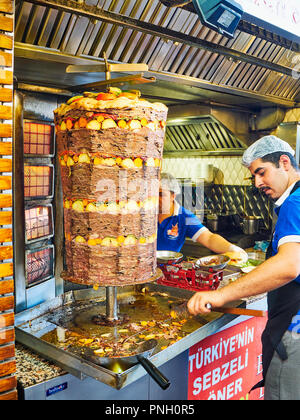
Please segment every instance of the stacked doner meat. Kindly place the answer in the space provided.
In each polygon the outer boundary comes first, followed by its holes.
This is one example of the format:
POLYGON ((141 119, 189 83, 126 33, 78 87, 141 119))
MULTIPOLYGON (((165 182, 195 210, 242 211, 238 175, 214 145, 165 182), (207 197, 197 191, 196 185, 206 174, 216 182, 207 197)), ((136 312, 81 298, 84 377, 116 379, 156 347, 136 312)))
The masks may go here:
POLYGON ((67 267, 66 278, 71 281, 87 285, 114 286, 141 283, 152 277, 156 271, 156 241, 159 183, 167 110, 165 105, 158 103, 151 103, 140 98, 139 93, 123 92, 116 88, 111 88, 109 93, 88 93, 72 98, 53 112, 55 116, 56 135, 63 191, 66 262, 67 267))

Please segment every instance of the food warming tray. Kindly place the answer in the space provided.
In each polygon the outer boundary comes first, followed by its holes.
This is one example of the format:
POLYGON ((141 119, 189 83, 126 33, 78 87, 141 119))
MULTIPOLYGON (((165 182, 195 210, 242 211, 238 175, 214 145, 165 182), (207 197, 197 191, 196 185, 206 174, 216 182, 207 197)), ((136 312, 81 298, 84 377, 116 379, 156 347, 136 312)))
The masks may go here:
MULTIPOLYGON (((89 376, 114 388, 120 389, 134 382, 146 374, 142 366, 136 365, 124 371, 116 372, 85 359, 78 354, 74 354, 49 342, 45 341, 41 337, 50 332, 59 328, 55 319, 67 319, 75 308, 89 308, 96 303, 105 306, 105 288, 94 289, 90 288, 68 292, 16 315, 16 341, 28 347, 45 358, 54 362, 68 372, 81 379, 89 376)), ((162 365, 188 349, 192 346, 215 332, 237 316, 226 314, 211 313, 204 316, 194 318, 195 322, 193 330, 181 339, 163 349, 158 345, 150 358, 151 362, 158 367, 162 365)), ((187 300, 193 295, 191 291, 164 286, 153 283, 149 283, 138 286, 126 286, 119 289, 118 301, 124 300, 130 304, 130 298, 135 292, 147 289, 148 293, 158 293, 166 295, 171 299, 187 300)), ((240 301, 236 304, 243 307, 246 303, 240 301)))

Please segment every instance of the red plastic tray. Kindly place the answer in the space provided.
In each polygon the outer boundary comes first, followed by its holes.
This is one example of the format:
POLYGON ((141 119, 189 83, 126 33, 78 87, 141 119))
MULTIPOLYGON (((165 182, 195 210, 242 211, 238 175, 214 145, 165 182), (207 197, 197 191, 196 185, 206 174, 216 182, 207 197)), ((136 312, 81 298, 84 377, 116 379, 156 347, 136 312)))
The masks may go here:
POLYGON ((197 268, 191 263, 182 263, 177 264, 160 264, 159 267, 162 271, 164 275, 162 278, 157 281, 157 283, 168 286, 181 288, 183 289, 197 291, 203 291, 216 290, 223 279, 223 271, 207 271, 201 270, 197 268), (191 268, 187 268, 188 265, 191 268))

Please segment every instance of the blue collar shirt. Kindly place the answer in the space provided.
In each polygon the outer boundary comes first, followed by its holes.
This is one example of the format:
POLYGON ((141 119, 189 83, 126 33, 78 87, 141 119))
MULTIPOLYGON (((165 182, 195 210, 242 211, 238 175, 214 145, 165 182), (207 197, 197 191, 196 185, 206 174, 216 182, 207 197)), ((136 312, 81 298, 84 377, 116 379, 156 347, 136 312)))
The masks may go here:
POLYGON ((157 250, 165 250, 177 252, 180 252, 186 238, 189 238, 196 242, 199 236, 207 229, 193 213, 181 206, 175 201, 173 215, 164 220, 161 224, 158 221, 157 250))
MULTIPOLYGON (((275 211, 278 217, 272 241, 273 255, 276 255, 280 246, 287 243, 300 243, 300 187, 291 195, 290 194, 296 183, 290 186, 275 204, 275 211)), ((300 310, 293 320, 292 323, 288 329, 295 332, 299 333, 300 323, 300 310)), ((294 281, 300 284, 300 275, 294 281)))

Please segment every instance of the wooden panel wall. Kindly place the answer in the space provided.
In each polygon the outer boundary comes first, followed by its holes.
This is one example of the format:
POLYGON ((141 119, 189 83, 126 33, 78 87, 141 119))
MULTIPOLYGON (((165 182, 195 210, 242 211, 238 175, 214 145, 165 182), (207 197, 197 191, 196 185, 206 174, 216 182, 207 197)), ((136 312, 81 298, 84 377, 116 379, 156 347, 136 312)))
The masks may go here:
POLYGON ((13 106, 13 47, 14 17, 13 12, 14 4, 12 0, 0 0, 0 400, 17 400, 16 381, 15 341, 14 324, 14 291, 13 268, 12 225, 12 137, 13 130, 12 126, 13 106))

